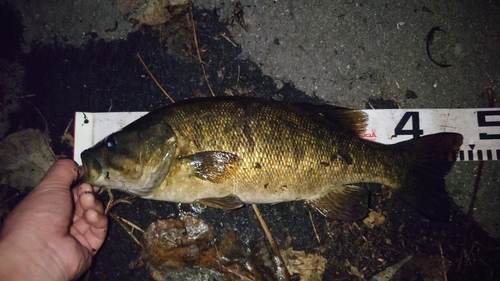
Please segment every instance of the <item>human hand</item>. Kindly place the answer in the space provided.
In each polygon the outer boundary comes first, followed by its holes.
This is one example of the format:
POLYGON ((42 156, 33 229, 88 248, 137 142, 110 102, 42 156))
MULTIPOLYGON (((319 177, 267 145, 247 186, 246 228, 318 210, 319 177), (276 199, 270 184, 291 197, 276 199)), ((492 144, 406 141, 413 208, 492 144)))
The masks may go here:
POLYGON ((103 205, 94 197, 95 188, 88 184, 82 184, 70 191, 70 185, 79 177, 79 169, 72 160, 59 160, 49 169, 41 181, 14 209, 8 216, 0 233, 0 280, 72 280, 79 276, 90 266, 93 256, 101 246, 105 238, 108 224, 107 219, 103 212, 103 205))

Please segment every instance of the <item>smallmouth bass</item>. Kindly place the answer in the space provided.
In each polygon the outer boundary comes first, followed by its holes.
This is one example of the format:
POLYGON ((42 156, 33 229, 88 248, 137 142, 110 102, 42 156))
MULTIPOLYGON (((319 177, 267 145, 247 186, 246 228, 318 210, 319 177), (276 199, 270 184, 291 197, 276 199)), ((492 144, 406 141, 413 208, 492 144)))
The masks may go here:
POLYGON ((80 155, 85 169, 84 181, 102 187, 119 190, 145 198, 184 203, 199 202, 213 207, 233 209, 252 203, 274 203, 298 200, 305 200, 327 217, 352 221, 362 219, 367 214, 368 190, 355 185, 361 183, 379 183, 390 187, 404 200, 430 219, 445 220, 449 217, 444 177, 452 167, 463 138, 458 133, 440 133, 389 145, 368 141, 360 137, 365 131, 367 116, 362 111, 305 103, 290 103, 246 97, 218 97, 186 100, 157 109, 107 137, 80 155))

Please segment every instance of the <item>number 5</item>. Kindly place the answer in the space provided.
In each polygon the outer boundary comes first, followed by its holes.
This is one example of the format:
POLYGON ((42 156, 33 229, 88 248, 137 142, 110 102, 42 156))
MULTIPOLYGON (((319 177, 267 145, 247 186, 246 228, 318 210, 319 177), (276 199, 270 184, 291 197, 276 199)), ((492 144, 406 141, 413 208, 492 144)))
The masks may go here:
MULTIPOLYGON (((477 114, 478 123, 478 127, 496 127, 500 126, 500 121, 486 121, 486 116, 491 116, 489 115, 496 116, 500 116, 500 111, 498 110, 494 110, 490 111, 478 111, 477 114)), ((500 139, 500 134, 495 134, 481 133, 480 132, 479 137, 481 140, 486 139, 500 139)))

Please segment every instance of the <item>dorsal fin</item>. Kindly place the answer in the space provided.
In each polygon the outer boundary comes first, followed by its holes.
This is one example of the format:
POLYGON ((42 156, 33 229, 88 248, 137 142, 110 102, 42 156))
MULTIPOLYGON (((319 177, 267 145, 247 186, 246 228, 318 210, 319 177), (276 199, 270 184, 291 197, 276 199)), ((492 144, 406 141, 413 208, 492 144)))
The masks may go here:
POLYGON ((366 130, 368 119, 368 115, 362 111, 358 110, 341 107, 325 104, 317 105, 309 103, 301 102, 293 103, 293 105, 298 107, 303 110, 310 112, 312 114, 321 116, 330 122, 340 127, 361 137, 362 137, 366 130))

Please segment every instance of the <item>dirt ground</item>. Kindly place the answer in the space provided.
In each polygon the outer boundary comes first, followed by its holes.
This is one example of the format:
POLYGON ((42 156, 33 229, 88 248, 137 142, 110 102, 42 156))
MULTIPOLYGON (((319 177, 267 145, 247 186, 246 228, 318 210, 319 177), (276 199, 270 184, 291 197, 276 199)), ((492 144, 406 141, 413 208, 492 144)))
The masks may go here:
MULTIPOLYGON (((75 112, 136 111, 150 110, 171 103, 155 84, 137 58, 138 53, 155 77, 175 101, 211 95, 197 56, 197 48, 203 60, 209 83, 216 95, 244 95, 288 101, 308 101, 357 108, 367 108, 369 102, 379 108, 462 108, 489 107, 484 93, 489 89, 499 98, 500 62, 496 54, 500 45, 500 5, 494 1, 441 3, 410 1, 401 4, 379 1, 367 3, 352 1, 313 1, 304 6, 298 1, 207 2, 195 1, 192 16, 188 7, 172 10, 167 22, 152 27, 136 21, 140 1, 50 1, 37 3, 26 1, 0 1, 0 137, 29 128, 35 128, 48 133, 56 157, 72 157, 71 141, 62 141, 75 112), (443 68, 430 61, 426 51, 425 35, 437 25, 446 32, 438 32, 432 46, 433 58, 440 64, 452 64, 443 68), (192 21, 196 24, 198 49, 194 43, 192 21), (406 98, 408 89, 416 94, 416 98, 406 98)), ((476 194, 473 190, 479 163, 457 163, 447 178, 447 189, 453 199, 451 220, 446 223, 429 222, 396 196, 391 196, 378 185, 367 186, 372 192, 370 207, 373 211, 372 221, 344 222, 326 219, 305 203, 298 202, 259 207, 280 249, 292 248, 327 258, 322 280, 366 280, 411 256, 411 259, 390 280, 457 280, 500 280, 500 269, 496 266, 500 260, 500 213, 497 207, 500 201, 499 165, 497 161, 484 163, 476 194), (472 213, 468 215, 471 199, 474 204, 472 213)), ((110 212, 145 229, 156 220, 195 215, 213 226, 215 245, 219 245, 228 232, 235 231, 243 247, 240 254, 251 260, 258 260, 246 252, 271 251, 259 221, 250 206, 234 211, 185 206, 136 198, 129 204, 119 204, 110 212)), ((84 280, 154 280, 146 266, 142 250, 116 220, 110 218, 110 229, 107 239, 84 280)), ((209 270, 186 266, 161 272, 166 280, 224 280, 222 275, 209 270)), ((28 191, 3 184, 0 193, 0 221, 28 191)), ((107 201, 109 196, 103 192, 101 199, 107 201)), ((127 196, 117 192, 114 199, 127 196)))

